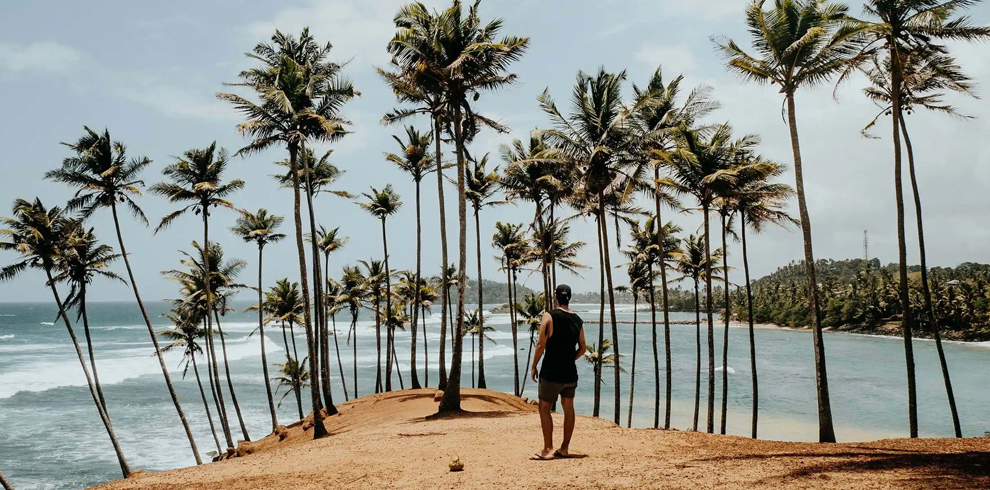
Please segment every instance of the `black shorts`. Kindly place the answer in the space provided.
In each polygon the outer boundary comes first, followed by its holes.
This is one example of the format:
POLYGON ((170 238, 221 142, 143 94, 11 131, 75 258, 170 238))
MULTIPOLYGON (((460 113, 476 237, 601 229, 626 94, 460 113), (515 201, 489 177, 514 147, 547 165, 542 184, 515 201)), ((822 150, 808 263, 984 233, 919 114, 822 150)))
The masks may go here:
POLYGON ((540 400, 549 403, 556 403, 558 396, 573 399, 576 393, 577 382, 569 383, 560 383, 540 378, 538 386, 538 396, 540 400))

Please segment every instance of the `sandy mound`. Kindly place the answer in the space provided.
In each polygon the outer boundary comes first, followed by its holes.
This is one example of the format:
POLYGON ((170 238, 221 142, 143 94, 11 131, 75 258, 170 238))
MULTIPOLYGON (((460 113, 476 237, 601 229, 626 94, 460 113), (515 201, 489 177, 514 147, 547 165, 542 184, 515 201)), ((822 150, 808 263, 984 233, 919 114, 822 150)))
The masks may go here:
MULTIPOLYGON (((542 443, 536 409, 513 396, 482 390, 463 390, 465 414, 438 419, 426 418, 435 412, 434 390, 427 389, 376 395, 339 405, 340 414, 326 420, 331 436, 314 442, 305 422, 288 428, 282 442, 276 434, 238 448, 243 456, 207 465, 158 473, 144 473, 99 487, 105 490, 202 488, 209 489, 440 488, 713 488, 720 487, 779 488, 783 486, 802 488, 990 488, 990 439, 942 440, 895 440, 870 443, 826 445, 764 441, 684 432, 622 429, 607 421, 579 416, 572 451, 583 454, 583 458, 542 462, 527 459, 542 443), (464 472, 450 473, 447 464, 456 454, 465 464, 464 472)), ((556 414, 555 442, 560 440, 562 418, 556 414)))

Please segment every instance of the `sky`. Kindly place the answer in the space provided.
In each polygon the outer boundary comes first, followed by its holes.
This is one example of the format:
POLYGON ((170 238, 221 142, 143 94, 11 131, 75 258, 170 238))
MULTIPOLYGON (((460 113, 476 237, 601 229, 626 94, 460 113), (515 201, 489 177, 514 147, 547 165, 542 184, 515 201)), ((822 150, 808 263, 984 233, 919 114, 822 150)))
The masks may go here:
MULTIPOLYGON (((396 0, 193 1, 137 2, 122 0, 94 2, 0 0, 0 215, 9 216, 13 199, 40 197, 48 206, 61 205, 73 195, 71 189, 42 179, 71 153, 60 142, 76 140, 86 124, 124 143, 130 156, 147 156, 154 161, 142 177, 149 184, 162 180, 161 170, 188 149, 206 147, 214 141, 232 153, 247 143, 234 129, 242 120, 230 105, 214 97, 252 63, 243 55, 278 30, 297 34, 308 25, 318 41, 333 43, 331 59, 347 63, 344 73, 362 94, 343 108, 353 132, 333 147, 332 162, 347 172, 336 187, 355 194, 392 184, 405 202, 400 212, 388 222, 391 267, 411 270, 415 257, 414 184, 382 155, 400 150, 391 137, 403 129, 380 125, 381 116, 397 105, 393 95, 374 71, 390 62, 385 48, 394 31, 392 17, 403 2, 396 0)), ((627 97, 633 84, 644 85, 659 66, 668 78, 683 73, 686 86, 708 85, 722 105, 706 122, 731 122, 737 135, 759 134, 763 156, 788 164, 792 162, 788 131, 781 112, 782 96, 772 88, 748 84, 726 71, 711 38, 726 36, 749 45, 742 15, 745 0, 561 0, 534 2, 483 0, 482 19, 504 18, 503 34, 530 37, 530 50, 512 69, 519 83, 497 93, 485 94, 477 104, 478 110, 512 128, 511 134, 482 133, 470 149, 476 154, 490 153, 497 162, 500 146, 549 124, 537 104, 537 96, 547 88, 565 111, 577 71, 628 71, 627 97)), ((816 258, 862 258, 864 230, 869 232, 869 254, 885 262, 897 261, 897 249, 890 121, 883 120, 875 132, 885 139, 864 139, 859 132, 879 111, 862 96, 863 79, 855 78, 840 86, 801 91, 796 100, 816 258)), ((962 120, 935 114, 914 114, 909 117, 924 202, 929 265, 950 267, 966 261, 990 262, 990 143, 990 101, 953 96, 948 100, 974 119, 962 120)), ((177 287, 159 273, 176 267, 193 240, 203 240, 200 222, 191 214, 155 236, 152 227, 175 206, 148 193, 138 201, 153 224, 151 229, 124 217, 123 232, 143 297, 155 300, 177 296, 177 287)), ((379 222, 351 201, 326 194, 316 202, 317 221, 329 228, 338 227, 351 241, 331 259, 331 276, 340 277, 340 266, 383 256, 379 222)), ((245 179, 247 187, 230 198, 237 207, 254 211, 261 207, 288 218, 282 231, 291 233, 292 195, 269 178, 286 151, 279 149, 231 161, 229 178, 245 179)), ((802 257, 801 234, 795 229, 772 229, 749 238, 751 273, 757 278, 802 257)), ((490 244, 496 221, 527 223, 534 212, 528 203, 483 210, 481 220, 484 278, 503 279, 490 244)), ((254 282, 258 251, 227 231, 237 218, 234 211, 218 210, 211 217, 211 237, 223 245, 227 257, 247 260, 244 282, 254 282)), ((423 186, 424 275, 439 271, 439 238, 435 183, 423 186)), ((591 267, 578 276, 561 274, 578 291, 598 290, 595 225, 575 221, 570 239, 589 243, 578 258, 591 267)), ((42 273, 29 272, 0 285, 0 301, 49 301, 42 273)), ((990 61, 986 45, 951 45, 962 67, 978 82, 977 93, 990 82, 990 61)), ((293 240, 268 248, 263 272, 268 280, 299 275, 293 240)), ((91 300, 130 300, 127 286, 102 281, 90 288, 91 300)), ((100 211, 90 222, 103 241, 116 245, 110 213, 100 211)), ((448 230, 452 261, 456 259, 456 206, 448 197, 448 230)), ((668 217, 690 233, 702 224, 697 213, 668 217)), ((978 24, 990 24, 990 5, 984 3, 969 12, 978 24)), ((476 276, 474 227, 469 227, 469 275, 476 276)), ((743 269, 738 244, 730 244, 730 266, 743 269)), ((615 270, 615 285, 628 283, 624 270, 615 270)), ((18 255, 3 251, 0 264, 13 263, 18 255)), ((908 240, 910 258, 917 261, 915 240, 908 240)), ((430 123, 423 118, 411 124, 425 130, 430 123)), ((442 8, 445 1, 429 0, 428 6, 442 8)), ((862 5, 852 2, 852 14, 860 14, 862 5)), ((535 286, 539 277, 522 276, 535 286)), ((790 171, 783 180, 794 184, 790 171)))

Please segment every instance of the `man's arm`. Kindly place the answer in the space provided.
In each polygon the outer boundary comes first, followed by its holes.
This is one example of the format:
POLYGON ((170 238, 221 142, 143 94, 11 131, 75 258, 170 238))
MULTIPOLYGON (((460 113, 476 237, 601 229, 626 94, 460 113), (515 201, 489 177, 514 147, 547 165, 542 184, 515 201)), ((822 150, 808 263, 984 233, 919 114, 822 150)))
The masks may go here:
POLYGON ((579 339, 579 347, 576 356, 576 361, 581 359, 587 351, 587 347, 583 325, 580 330, 579 339))
POLYGON ((547 341, 552 335, 552 331, 553 327, 551 314, 544 313, 541 323, 531 371, 531 376, 534 382, 537 382, 538 372, 538 364, 545 350, 547 341))

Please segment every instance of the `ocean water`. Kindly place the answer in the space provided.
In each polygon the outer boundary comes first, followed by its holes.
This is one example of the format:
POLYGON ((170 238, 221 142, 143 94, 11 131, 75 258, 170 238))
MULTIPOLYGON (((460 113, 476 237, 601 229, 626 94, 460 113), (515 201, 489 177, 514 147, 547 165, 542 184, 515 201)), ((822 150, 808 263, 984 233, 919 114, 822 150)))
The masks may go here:
MULTIPOLYGON (((0 303, 0 468, 18 489, 66 489, 86 487, 120 477, 119 467, 92 400, 63 324, 55 321, 55 307, 47 303, 0 303)), ((167 392, 141 316, 134 303, 99 303, 90 305, 90 321, 99 372, 112 421, 132 469, 156 471, 195 464, 190 449, 167 392)), ((825 333, 833 415, 839 440, 860 441, 909 435, 903 344, 899 339, 825 333)), ((756 335, 760 390, 760 436, 768 439, 812 441, 818 437, 812 339, 809 332, 759 328, 756 335)), ((222 318, 232 379, 251 438, 265 437, 270 427, 259 349, 261 337, 248 335, 256 328, 257 315, 243 312, 249 301, 233 305, 239 311, 222 318)), ((990 371, 990 345, 945 344, 965 437, 981 436, 990 429, 990 390, 986 389, 986 373, 990 371)), ((922 339, 915 342, 920 426, 922 437, 951 437, 952 428, 934 343, 922 339)), ((694 325, 672 325, 673 428, 690 429, 694 407, 696 347, 694 325)), ((747 331, 741 324, 730 327, 728 433, 749 435, 751 398, 751 377, 747 331)), ((632 426, 652 428, 654 409, 653 351, 648 311, 640 311, 637 332, 635 399, 632 426)), ((485 320, 497 330, 485 348, 486 377, 489 389, 513 392, 513 352, 508 314, 490 314, 485 320)), ((181 401, 204 459, 216 450, 192 371, 183 379, 178 352, 165 355, 181 401)), ((376 353, 373 323, 364 311, 357 327, 358 392, 364 396, 374 391, 376 353)), ((620 324, 619 349, 622 356, 621 421, 627 423, 633 340, 633 325, 620 324)), ((337 329, 349 397, 354 397, 353 345, 346 343, 350 318, 337 316, 337 329)), ((579 413, 591 415, 593 402, 592 366, 581 361, 577 406, 579 413)), ((427 320, 430 386, 437 383, 438 307, 427 320)), ((268 327, 265 340, 269 363, 282 362, 285 354, 280 330, 268 327)), ((407 387, 409 380, 409 333, 397 333, 399 368, 407 387)), ((605 373, 600 416, 614 418, 614 390, 611 371, 605 373)), ((293 395, 288 396, 278 412, 280 423, 290 423, 298 418, 293 395)), ((706 416, 707 344, 703 338, 701 427, 706 416)), ((171 326, 160 316, 168 308, 162 303, 149 303, 149 313, 157 330, 171 326)), ((720 403, 722 331, 716 320, 717 384, 716 404, 720 403)), ((529 350, 529 334, 520 331, 519 373, 523 374, 529 350)), ((463 385, 471 386, 471 342, 466 340, 463 385)), ((345 398, 337 367, 333 368, 333 401, 342 402, 345 398)), ((598 317, 598 305, 574 306, 588 322, 598 317)), ((224 390, 235 438, 242 439, 225 385, 224 390)), ((587 341, 597 343, 598 325, 586 324, 587 341)), ((618 306, 620 320, 633 320, 632 306, 618 306)), ((658 328, 660 367, 665 366, 662 324, 658 328)), ((423 350, 420 336, 418 369, 423 382, 423 350)), ((536 385, 527 381, 525 396, 536 398, 536 385)), ((674 313, 673 320, 693 320, 694 314, 674 313)), ((296 328, 297 344, 306 345, 303 331, 296 328)), ((83 338, 81 323, 75 330, 83 338)), ((582 445, 579 431, 575 444, 582 445)))

